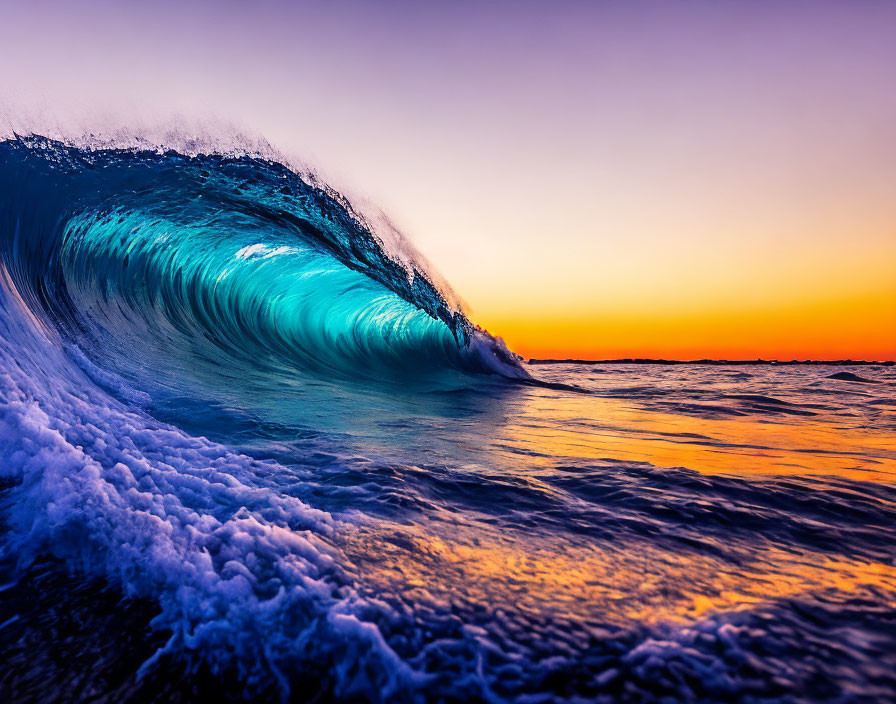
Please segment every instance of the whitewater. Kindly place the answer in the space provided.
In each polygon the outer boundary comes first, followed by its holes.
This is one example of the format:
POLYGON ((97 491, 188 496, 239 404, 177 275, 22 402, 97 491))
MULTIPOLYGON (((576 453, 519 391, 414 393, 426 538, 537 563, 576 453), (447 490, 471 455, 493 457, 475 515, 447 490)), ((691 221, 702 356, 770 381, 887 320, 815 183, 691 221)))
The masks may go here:
POLYGON ((0 141, 0 687, 12 701, 191 701, 213 697, 224 700, 421 702, 680 701, 896 701, 896 372, 892 366, 820 367, 527 364, 469 319, 441 279, 407 247, 395 247, 340 194, 272 158, 248 153, 188 153, 171 148, 78 146, 36 135, 0 141))

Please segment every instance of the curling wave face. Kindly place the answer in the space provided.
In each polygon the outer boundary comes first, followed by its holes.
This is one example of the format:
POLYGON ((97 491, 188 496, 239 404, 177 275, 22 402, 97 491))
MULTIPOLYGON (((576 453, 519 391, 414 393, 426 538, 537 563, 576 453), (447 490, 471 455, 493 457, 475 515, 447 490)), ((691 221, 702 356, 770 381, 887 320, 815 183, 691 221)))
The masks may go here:
POLYGON ((827 369, 550 366, 538 384, 504 346, 476 328, 413 261, 394 259, 344 200, 271 161, 245 156, 187 156, 173 151, 83 150, 38 137, 0 142, 0 681, 16 701, 145 701, 248 697, 271 701, 883 701, 896 693, 896 584, 891 529, 896 519, 896 378, 892 367, 863 370, 864 384, 827 369))
POLYGON ((498 372, 511 377, 526 377, 515 358, 501 345, 474 329, 468 320, 450 306, 420 267, 392 259, 342 198, 308 183, 280 164, 254 159, 116 150, 84 151, 39 138, 3 142, 4 251, 16 285, 40 295, 39 312, 48 314, 71 335, 86 334, 100 346, 146 344, 146 335, 178 349, 202 339, 220 347, 227 359, 235 356, 274 363, 293 372, 383 380, 435 377, 448 371, 498 372))

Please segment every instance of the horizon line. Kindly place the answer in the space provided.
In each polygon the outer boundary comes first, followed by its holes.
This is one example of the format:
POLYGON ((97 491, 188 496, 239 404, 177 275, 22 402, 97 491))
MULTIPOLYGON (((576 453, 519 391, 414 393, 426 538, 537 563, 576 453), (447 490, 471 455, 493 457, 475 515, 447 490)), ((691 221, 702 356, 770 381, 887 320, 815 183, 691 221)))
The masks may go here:
POLYGON ((678 360, 659 358, 634 358, 600 359, 595 360, 571 358, 562 359, 556 358, 530 358, 525 362, 532 365, 549 364, 642 364, 669 365, 714 365, 723 366, 746 365, 823 366, 896 366, 896 360, 855 360, 851 359, 829 360, 815 360, 811 359, 801 360, 794 359, 788 360, 766 359, 759 358, 747 360, 710 359, 678 360))

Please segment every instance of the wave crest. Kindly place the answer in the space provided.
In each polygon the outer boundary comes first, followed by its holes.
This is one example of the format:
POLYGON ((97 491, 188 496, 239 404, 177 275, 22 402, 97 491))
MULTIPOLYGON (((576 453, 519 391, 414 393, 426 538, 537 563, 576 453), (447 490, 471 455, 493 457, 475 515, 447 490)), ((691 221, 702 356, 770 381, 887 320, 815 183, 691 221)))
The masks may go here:
POLYGON ((148 335, 174 346, 211 343, 228 354, 279 364, 299 371, 379 380, 429 377, 449 371, 498 373, 513 378, 527 377, 514 355, 473 326, 432 281, 422 265, 393 258, 344 198, 304 179, 282 164, 250 156, 230 156, 116 149, 88 150, 33 136, 0 143, 1 178, 6 194, 2 207, 6 243, 2 253, 20 288, 35 292, 36 302, 70 333, 89 336, 97 346, 144 344, 148 335))

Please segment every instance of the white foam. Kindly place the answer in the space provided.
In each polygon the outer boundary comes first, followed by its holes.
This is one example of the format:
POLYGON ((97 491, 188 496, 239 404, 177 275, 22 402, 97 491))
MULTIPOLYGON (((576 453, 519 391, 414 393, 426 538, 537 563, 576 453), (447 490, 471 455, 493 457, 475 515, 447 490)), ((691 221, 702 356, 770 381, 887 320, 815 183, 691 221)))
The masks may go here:
POLYGON ((264 478, 285 468, 239 455, 202 437, 196 438, 123 405, 99 389, 63 352, 59 341, 36 333, 4 273, 0 283, 0 477, 13 482, 3 501, 9 530, 0 540, 0 550, 25 565, 42 555, 50 553, 73 568, 118 584, 127 595, 154 598, 162 609, 154 624, 172 632, 164 652, 200 651, 214 669, 234 665, 249 685, 268 683, 272 673, 287 687, 287 675, 307 660, 331 661, 336 692, 375 687, 388 697, 418 678, 384 641, 376 626, 360 617, 364 603, 355 593, 345 560, 331 542, 339 520, 265 486, 264 478))
POLYGON ((299 252, 296 248, 287 246, 272 246, 260 243, 257 243, 240 248, 234 256, 239 259, 248 259, 252 258, 265 259, 276 257, 282 255, 299 252))

